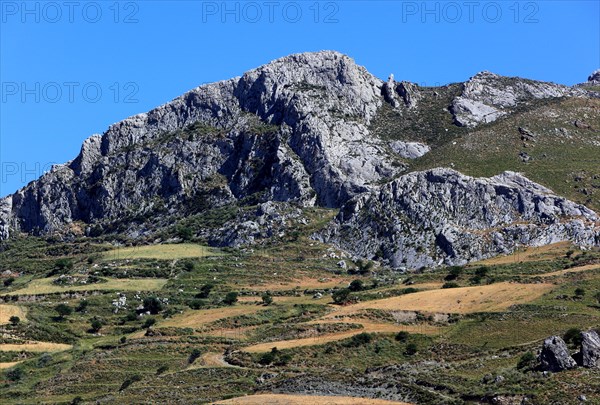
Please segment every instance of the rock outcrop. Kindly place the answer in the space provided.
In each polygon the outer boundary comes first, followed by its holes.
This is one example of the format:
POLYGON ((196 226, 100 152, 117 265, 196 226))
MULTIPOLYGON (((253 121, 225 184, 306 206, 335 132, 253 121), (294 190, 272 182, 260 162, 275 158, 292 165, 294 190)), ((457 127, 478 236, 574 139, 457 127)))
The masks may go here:
POLYGON ((557 196, 548 189, 514 172, 507 172, 491 178, 472 178, 450 169, 440 168, 404 175, 375 190, 356 197, 345 204, 333 224, 317 237, 363 257, 384 259, 391 267, 412 269, 442 265, 458 265, 503 253, 511 252, 519 245, 537 246, 567 240, 581 244, 590 245, 598 242, 597 215, 586 207, 557 196))
POLYGON ((592 84, 593 85, 600 85, 600 69, 596 69, 588 78, 588 83, 592 84))
POLYGON ((577 364, 570 354, 567 346, 563 339, 558 336, 551 336, 545 340, 539 356, 540 368, 545 371, 558 372, 574 368, 578 365, 577 364))
POLYGON ((73 160, 52 170, 12 195, 0 200, 0 239, 8 238, 12 231, 45 234, 63 230, 74 222, 82 222, 88 235, 119 231, 137 239, 190 216, 221 209, 227 213, 213 229, 198 229, 196 235, 218 245, 241 245, 280 234, 296 220, 301 221, 300 208, 314 206, 342 208, 337 220, 318 237, 334 243, 360 256, 378 257, 397 268, 458 264, 511 251, 518 245, 540 245, 568 239, 579 244, 597 244, 596 214, 584 207, 568 201, 517 174, 508 173, 489 179, 474 179, 445 168, 401 176, 408 167, 404 159, 415 159, 431 150, 418 136, 418 129, 428 117, 444 115, 450 123, 452 112, 458 125, 473 126, 496 119, 524 103, 542 98, 589 94, 584 90, 514 78, 504 78, 484 71, 469 80, 449 111, 447 103, 457 94, 454 90, 442 104, 437 91, 426 91, 413 83, 379 80, 347 56, 331 51, 290 55, 229 80, 201 86, 149 112, 130 117, 109 127, 105 134, 92 136, 82 144, 80 154, 73 160), (417 131, 406 140, 396 121, 406 118, 417 131), (376 132, 370 123, 375 122, 386 131, 376 132))
POLYGON ((580 355, 581 361, 581 366, 589 368, 600 368, 600 337, 596 331, 590 330, 591 331, 582 332, 581 335, 582 340, 581 345, 580 355))
POLYGON ((386 142, 368 136, 368 124, 384 101, 381 93, 382 81, 374 77, 348 57, 336 52, 323 51, 286 57, 249 72, 238 78, 199 87, 170 102, 147 113, 137 115, 111 126, 102 136, 96 135, 85 141, 77 158, 57 168, 0 203, 0 236, 6 239, 9 228, 34 233, 50 233, 75 220, 89 223, 110 222, 130 213, 150 216, 159 206, 166 212, 189 212, 190 200, 203 207, 223 205, 252 196, 260 202, 273 201, 294 202, 303 205, 339 206, 354 195, 368 190, 383 178, 392 176, 401 169, 392 166, 386 142))
POLYGON ((552 83, 537 82, 529 80, 499 76, 490 72, 485 71, 477 74, 464 84, 462 94, 454 100, 451 109, 456 123, 461 126, 474 127, 478 125, 492 122, 512 112, 516 106, 540 99, 553 98, 569 96, 582 96, 586 93, 579 89, 552 83))

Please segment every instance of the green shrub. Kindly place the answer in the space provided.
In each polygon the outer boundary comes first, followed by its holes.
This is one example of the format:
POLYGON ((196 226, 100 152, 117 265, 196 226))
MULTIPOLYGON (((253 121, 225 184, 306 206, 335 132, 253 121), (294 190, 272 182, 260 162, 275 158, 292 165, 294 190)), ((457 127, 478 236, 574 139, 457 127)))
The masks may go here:
POLYGON ((348 289, 353 292, 358 292, 363 290, 364 288, 363 282, 362 281, 357 279, 352 281, 349 286, 348 289))
POLYGON ((143 300, 143 306, 145 311, 150 312, 150 314, 155 315, 162 311, 163 307, 162 303, 157 297, 151 296, 153 297, 148 297, 143 300))
POLYGON ((442 288, 445 289, 453 288, 457 288, 460 286, 455 282, 447 282, 443 284, 442 288))
POLYGON ((192 351, 188 358, 188 363, 190 364, 194 363, 195 360, 200 357, 202 353, 199 349, 196 348, 192 350, 192 351))
POLYGON ((15 279, 14 277, 9 277, 3 281, 3 285, 6 287, 8 287, 14 283, 15 279))
POLYGON ((21 321, 20 317, 16 316, 11 316, 9 319, 10 324, 13 326, 17 326, 20 322, 21 321))
POLYGON ((120 385, 119 391, 122 391, 129 387, 129 386, 135 382, 141 381, 141 376, 136 374, 137 375, 133 375, 124 380, 124 381, 121 386, 120 385))
POLYGON ((47 366, 52 360, 52 356, 48 353, 44 353, 38 358, 37 365, 39 368, 43 368, 47 366))
POLYGON ((445 278, 446 281, 450 281, 455 280, 462 274, 463 270, 463 268, 458 266, 452 266, 454 267, 450 267, 448 274, 445 278))
POLYGON ((151 317, 147 317, 149 318, 146 318, 142 326, 142 328, 146 328, 145 329, 152 327, 156 322, 156 319, 151 317))
POLYGON ((418 352, 418 348, 416 344, 414 343, 410 343, 406 346, 405 353, 405 354, 411 356, 417 353, 418 352))
POLYGON ((335 290, 332 296, 334 303, 339 304, 343 304, 347 302, 350 294, 350 290, 346 288, 342 289, 335 290))
POLYGON ((84 299, 80 301, 76 309, 76 313, 77 312, 83 313, 86 312, 89 304, 90 303, 86 300, 84 299))
POLYGON ((191 309, 198 310, 206 306, 206 301, 198 299, 194 299, 188 303, 188 305, 191 309))
POLYGON ((576 297, 582 298, 585 294, 585 289, 581 288, 576 288, 574 292, 576 297))
POLYGON ((158 368, 156 372, 156 375, 160 375, 164 373, 169 370, 169 367, 167 365, 163 365, 158 368))
POLYGON ((14 382, 19 381, 23 378, 24 374, 24 372, 22 368, 18 367, 10 369, 6 372, 6 377, 9 381, 13 381, 14 382))
POLYGON ((565 332, 564 337, 563 336, 565 342, 574 346, 579 346, 581 343, 582 339, 581 334, 581 330, 577 328, 570 328, 565 332))
POLYGON ((536 358, 532 352, 525 352, 520 358, 517 365, 517 369, 521 370, 526 369, 531 369, 534 367, 536 358))
POLYGON ((406 342, 408 339, 410 335, 409 332, 403 331, 401 331, 397 333, 395 337, 395 340, 401 342, 406 342))
POLYGON ((356 347, 364 345, 369 343, 372 341, 372 337, 369 333, 363 332, 362 333, 352 336, 352 337, 349 342, 347 342, 346 346, 349 347, 356 347))
POLYGON ((228 305, 232 305, 237 302, 238 298, 238 293, 236 292, 231 292, 227 293, 223 301, 224 303, 228 305))
POLYGON ((60 319, 64 319, 67 316, 71 315, 73 311, 71 307, 66 304, 62 303, 58 304, 55 308, 55 310, 58 314, 60 319))
POLYGON ((103 326, 103 322, 96 318, 93 318, 90 322, 91 328, 91 332, 94 333, 98 333, 102 327, 103 326))
POLYGON ((195 298, 205 299, 208 298, 211 291, 214 287, 214 284, 209 283, 202 286, 199 293, 195 295, 195 298))
POLYGON ((264 305, 268 306, 269 305, 273 302, 273 298, 270 294, 266 293, 264 294, 263 294, 261 298, 264 305))

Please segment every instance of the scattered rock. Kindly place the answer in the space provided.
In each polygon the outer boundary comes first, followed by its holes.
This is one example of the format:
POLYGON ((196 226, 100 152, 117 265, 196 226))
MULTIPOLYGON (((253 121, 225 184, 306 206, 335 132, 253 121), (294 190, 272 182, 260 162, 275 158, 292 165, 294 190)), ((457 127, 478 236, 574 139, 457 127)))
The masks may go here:
POLYGON ((522 162, 527 163, 533 160, 533 159, 528 153, 521 151, 519 154, 519 156, 522 162))
POLYGON ((535 142, 536 140, 536 135, 531 131, 526 128, 520 127, 518 127, 518 130, 521 135, 521 139, 522 141, 526 141, 535 142))
POLYGON ((400 157, 408 159, 415 159, 424 155, 430 151, 430 147, 425 144, 417 142, 412 142, 394 141, 389 144, 393 151, 397 153, 400 157))
POLYGON ((600 337, 596 331, 590 330, 591 331, 582 332, 581 335, 582 339, 580 352, 581 364, 583 367, 592 368, 600 368, 600 337))
POLYGON ((542 370, 547 371, 557 372, 575 368, 577 364, 570 354, 567 345, 561 337, 557 336, 551 336, 544 341, 541 352, 539 356, 540 366, 542 370))

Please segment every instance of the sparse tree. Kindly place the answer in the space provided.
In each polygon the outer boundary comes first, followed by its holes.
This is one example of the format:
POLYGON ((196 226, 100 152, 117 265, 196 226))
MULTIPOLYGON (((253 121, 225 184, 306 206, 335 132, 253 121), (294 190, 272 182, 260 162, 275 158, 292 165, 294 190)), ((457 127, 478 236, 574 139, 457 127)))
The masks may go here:
POLYGON ((232 305, 237 302, 238 298, 238 293, 236 292, 231 292, 227 293, 223 301, 224 303, 228 305, 232 305))
POLYGON ((356 279, 351 282, 348 288, 350 291, 355 292, 361 291, 365 288, 364 287, 362 280, 356 279))
POLYGON ((410 343, 406 346, 405 353, 405 354, 411 356, 417 353, 418 352, 418 348, 416 344, 414 343, 410 343))
POLYGON ((188 358, 188 363, 190 364, 194 363, 195 360, 200 357, 202 353, 199 349, 195 348, 196 349, 193 349, 188 358))
POLYGON ((58 314, 60 319, 64 319, 67 316, 71 315, 73 311, 71 307, 64 303, 60 303, 62 304, 58 304, 55 308, 55 310, 58 314))
POLYGON ((350 290, 346 288, 342 289, 339 289, 334 292, 332 296, 334 303, 339 304, 343 304, 347 302, 350 294, 350 290))
POLYGON ((16 316, 11 316, 9 319, 10 324, 13 326, 17 326, 20 322, 21 321, 20 317, 16 316))
POLYGON ((162 311, 163 307, 163 306, 160 300, 156 297, 152 296, 153 297, 148 297, 143 300, 143 306, 145 311, 150 312, 150 314, 155 315, 162 311))
POLYGON ((91 327, 92 334, 93 333, 98 333, 102 327, 103 325, 102 321, 96 318, 94 318, 90 321, 91 327))
POLYGON ((268 306, 269 305, 273 302, 273 297, 268 293, 264 293, 261 298, 264 305, 268 306))

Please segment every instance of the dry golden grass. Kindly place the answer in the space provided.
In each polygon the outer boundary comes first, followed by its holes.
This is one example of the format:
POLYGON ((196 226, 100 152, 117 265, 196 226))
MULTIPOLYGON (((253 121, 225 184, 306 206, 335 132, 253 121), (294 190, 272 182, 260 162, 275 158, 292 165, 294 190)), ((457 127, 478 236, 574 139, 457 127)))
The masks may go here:
POLYGON ((287 349, 297 347, 320 345, 330 342, 345 339, 364 332, 373 333, 396 333, 401 331, 405 331, 413 333, 436 334, 440 332, 441 328, 430 325, 405 325, 385 323, 378 323, 369 321, 346 319, 325 319, 311 322, 309 324, 328 323, 337 323, 342 322, 362 325, 362 329, 356 329, 307 338, 286 340, 257 344, 243 348, 244 351, 253 353, 270 351, 274 347, 281 349, 287 349))
POLYGON ((269 307, 246 305, 239 305, 241 306, 236 306, 217 308, 205 310, 190 310, 182 314, 158 323, 158 327, 177 327, 184 328, 186 327, 197 328, 209 323, 222 319, 235 316, 251 314, 267 309, 269 307))
POLYGON ((118 279, 106 278, 107 282, 85 285, 63 286, 56 285, 52 283, 54 278, 34 279, 24 288, 10 292, 6 295, 34 295, 47 294, 59 292, 78 291, 94 291, 107 290, 130 291, 152 291, 159 290, 167 283, 167 279, 157 279, 153 278, 141 279, 118 279))
POLYGON ((103 255, 104 259, 111 260, 136 259, 144 258, 149 259, 156 259, 167 260, 187 258, 191 258, 204 257, 208 255, 214 255, 216 252, 210 248, 195 244, 183 243, 185 244, 171 244, 159 245, 139 246, 115 249, 107 252, 103 255))
POLYGON ((24 308, 18 306, 12 305, 6 305, 0 304, 0 325, 9 323, 9 319, 13 316, 17 316, 22 320, 20 321, 25 321, 26 317, 26 312, 24 308))
POLYGON ((22 344, 0 344, 0 351, 22 351, 39 353, 46 352, 56 352, 65 351, 71 349, 72 345, 47 342, 41 342, 32 341, 22 344))
POLYGON ((499 256, 473 263, 471 266, 508 264, 522 262, 531 262, 536 261, 549 260, 564 256, 568 250, 573 248, 571 242, 565 241, 538 247, 530 247, 523 249, 521 249, 514 253, 509 255, 499 256))
POLYGON ((0 361, 0 370, 5 369, 11 368, 12 367, 22 362, 23 361, 19 361, 15 362, 7 362, 1 363, 0 361))
POLYGON ((410 405, 402 402, 374 399, 350 397, 332 396, 312 396, 300 395, 278 394, 259 394, 248 396, 235 398, 218 402, 215 404, 228 405, 393 405, 410 405))
POLYGON ((573 273, 588 271, 593 270, 600 269, 600 265, 596 264, 592 264, 590 265, 586 265, 563 270, 555 271, 556 272, 544 273, 536 276, 545 277, 561 276, 566 274, 573 273))
POLYGON ((525 303, 532 301, 554 288, 553 284, 538 283, 534 284, 522 284, 503 282, 490 285, 456 288, 424 291, 385 299, 364 302, 339 308, 333 316, 349 315, 365 309, 396 310, 410 310, 434 313, 465 313, 502 311, 513 305, 525 303))

